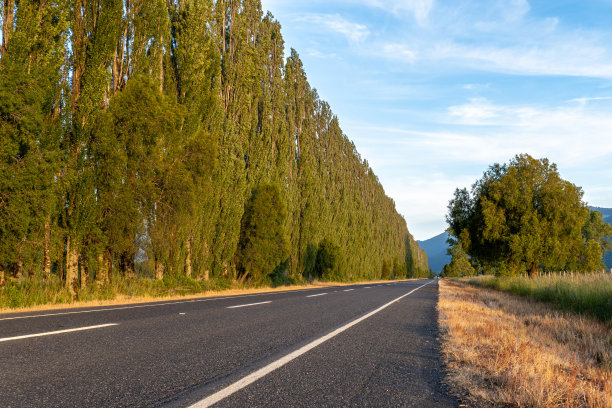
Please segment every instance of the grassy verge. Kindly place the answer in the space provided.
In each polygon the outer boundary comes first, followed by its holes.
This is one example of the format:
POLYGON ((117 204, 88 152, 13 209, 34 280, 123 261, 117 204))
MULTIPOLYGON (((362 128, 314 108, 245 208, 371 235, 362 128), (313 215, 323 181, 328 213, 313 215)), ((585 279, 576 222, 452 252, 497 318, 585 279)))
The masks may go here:
POLYGON ((504 277, 484 276, 461 279, 462 281, 475 286, 490 288, 550 303, 557 308, 594 317, 603 322, 612 322, 612 275, 603 273, 595 273, 593 274, 549 275, 531 278, 527 277, 504 277))
POLYGON ((612 329, 606 324, 554 309, 545 304, 493 290, 473 287, 442 280, 440 287, 439 316, 441 330, 442 352, 447 370, 447 381, 451 387, 470 407, 503 407, 507 406, 530 407, 612 407, 612 329))
MULTIPOLYGON (((235 282, 221 279, 206 281, 196 280, 183 277, 176 279, 167 277, 160 281, 147 278, 136 278, 128 280, 119 278, 113 279, 112 283, 100 286, 92 283, 84 290, 78 289, 74 299, 56 276, 52 276, 50 280, 46 282, 37 278, 20 281, 10 281, 4 286, 0 288, 0 312, 7 312, 49 309, 61 307, 76 307, 148 302, 158 300, 180 299, 192 297, 215 296, 223 296, 281 290, 290 290, 314 288, 333 285, 347 285, 364 282, 307 282, 276 284, 271 284, 256 286, 246 284, 240 285, 235 282)), ((379 281, 367 281, 373 283, 379 281)))

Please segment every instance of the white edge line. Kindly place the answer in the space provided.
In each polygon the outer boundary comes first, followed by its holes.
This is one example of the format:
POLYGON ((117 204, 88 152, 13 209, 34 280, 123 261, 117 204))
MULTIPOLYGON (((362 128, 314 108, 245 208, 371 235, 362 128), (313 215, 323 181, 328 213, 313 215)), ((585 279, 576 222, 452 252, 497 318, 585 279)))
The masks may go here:
POLYGON ((175 305, 196 302, 205 302, 221 300, 242 298, 272 295, 276 295, 307 291, 313 289, 299 289, 297 290, 291 290, 275 292, 267 292, 251 294, 220 297, 202 298, 188 299, 183 301, 179 301, 158 303, 115 307, 111 306, 106 308, 66 312, 50 313, 22 316, 15 316, 0 318, 0 321, 13 320, 17 320, 35 318, 50 317, 64 315, 80 314, 100 312, 131 309, 155 307, 171 305, 175 305))
POLYGON ((46 317, 65 315, 80 314, 120 310, 155 307, 173 305, 197 302, 204 302, 251 297, 270 295, 276 295, 311 290, 309 289, 301 289, 293 291, 270 292, 242 295, 227 296, 223 297, 200 298, 190 299, 182 301, 169 302, 137 305, 117 307, 110 307, 101 309, 97 309, 78 311, 50 313, 34 315, 20 316, 15 316, 0 318, 0 321, 9 320, 13 320, 46 317))
POLYGON ((321 293, 319 294, 315 294, 306 296, 307 298, 321 296, 329 294, 327 293, 321 293))
POLYGON ((188 408, 207 408, 263 377, 273 371, 283 366, 298 357, 321 344, 377 313, 388 307, 394 303, 411 294, 417 290, 433 282, 431 281, 416 288, 409 292, 358 318, 338 328, 324 336, 294 351, 258 370, 244 377, 238 381, 222 389, 192 405, 188 408))
POLYGON ((263 301, 265 302, 261 302, 246 304, 230 306, 227 307, 228 309, 245 307, 258 305, 271 303, 273 301, 263 301))
POLYGON ((32 334, 19 336, 4 338, 0 338, 0 342, 4 342, 37 337, 53 335, 65 333, 81 331, 94 329, 106 327, 115 326, 119 323, 108 323, 110 324, 105 324, 76 328, 47 332, 32 334))

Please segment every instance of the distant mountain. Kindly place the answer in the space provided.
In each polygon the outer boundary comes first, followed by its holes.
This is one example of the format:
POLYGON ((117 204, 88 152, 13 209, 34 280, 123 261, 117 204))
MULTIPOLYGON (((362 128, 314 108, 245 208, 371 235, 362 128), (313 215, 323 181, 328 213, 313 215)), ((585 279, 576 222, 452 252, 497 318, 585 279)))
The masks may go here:
MULTIPOLYGON (((591 210, 597 211, 601 213, 603 217, 603 220, 607 222, 608 223, 612 224, 612 208, 590 207, 591 210)), ((612 252, 608 252, 604 258, 604 261, 607 267, 608 268, 612 268, 612 252)))
POLYGON ((449 236, 447 232, 443 232, 443 233, 424 241, 418 241, 419 246, 426 251, 428 258, 430 270, 435 273, 439 274, 442 270, 445 264, 449 263, 451 258, 447 253, 448 244, 446 242, 449 236))
POLYGON ((602 214, 604 221, 609 222, 607 223, 612 223, 612 208, 591 207, 589 207, 591 210, 600 212, 602 214))

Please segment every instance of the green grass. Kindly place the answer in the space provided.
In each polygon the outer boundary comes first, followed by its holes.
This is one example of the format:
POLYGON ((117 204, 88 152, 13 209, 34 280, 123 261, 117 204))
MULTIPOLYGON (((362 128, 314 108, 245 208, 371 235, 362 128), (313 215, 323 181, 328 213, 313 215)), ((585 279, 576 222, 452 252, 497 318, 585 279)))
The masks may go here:
POLYGON ((557 274, 541 276, 530 278, 525 276, 509 277, 480 276, 460 279, 461 281, 471 285, 490 288, 514 294, 549 303, 560 309, 597 318, 603 322, 612 323, 612 275, 603 273, 594 273, 592 274, 557 274))
POLYGON ((89 282, 85 290, 78 289, 74 299, 56 275, 52 275, 49 281, 45 282, 42 278, 36 277, 19 281, 10 279, 0 290, 0 309, 7 309, 22 308, 40 305, 51 304, 57 305, 74 303, 80 301, 112 300, 119 296, 136 297, 150 297, 157 298, 180 295, 188 295, 199 294, 211 291, 245 288, 249 285, 238 285, 226 279, 218 279, 207 281, 196 280, 184 277, 175 277, 167 276, 160 281, 145 277, 137 277, 133 279, 125 279, 115 275, 110 283, 98 287, 94 282, 89 282))
POLYGON ((305 279, 295 279, 285 276, 281 273, 275 273, 257 283, 247 282, 240 284, 229 279, 219 278, 207 281, 191 279, 184 276, 173 276, 166 274, 163 280, 159 281, 144 273, 132 279, 126 279, 115 273, 110 283, 100 286, 89 280, 86 289, 78 289, 74 298, 54 273, 46 283, 39 275, 18 281, 13 279, 7 281, 5 285, 0 288, 0 309, 16 309, 48 304, 53 305, 71 304, 77 302, 113 300, 120 296, 129 297, 141 297, 160 298, 174 296, 194 295, 230 289, 246 289, 264 287, 277 287, 310 283, 305 279))

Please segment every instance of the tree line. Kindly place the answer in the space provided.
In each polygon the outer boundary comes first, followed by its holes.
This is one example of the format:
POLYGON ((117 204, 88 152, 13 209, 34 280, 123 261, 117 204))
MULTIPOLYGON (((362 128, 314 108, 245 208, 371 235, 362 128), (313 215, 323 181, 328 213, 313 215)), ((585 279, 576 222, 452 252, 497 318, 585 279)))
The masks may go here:
POLYGON ((465 188, 456 190, 453 199, 449 202, 447 220, 449 226, 451 262, 444 267, 443 276, 473 275, 479 272, 501 275, 535 274, 542 271, 547 272, 570 271, 592 272, 604 268, 603 256, 612 249, 612 226, 604 221, 601 213, 592 210, 582 201, 583 193, 581 188, 561 178, 556 165, 547 159, 536 159, 526 154, 516 155, 508 164, 494 164, 473 185, 470 191, 465 188))
POLYGON ((419 276, 429 273, 426 256, 416 243, 373 171, 341 129, 336 116, 310 85, 296 50, 285 56, 280 24, 270 13, 264 14, 259 0, 3 0, 0 64, 0 284, 8 279, 61 279, 70 291, 119 278, 181 276, 200 280, 218 279, 264 281, 274 274, 288 278, 359 279, 419 276))

